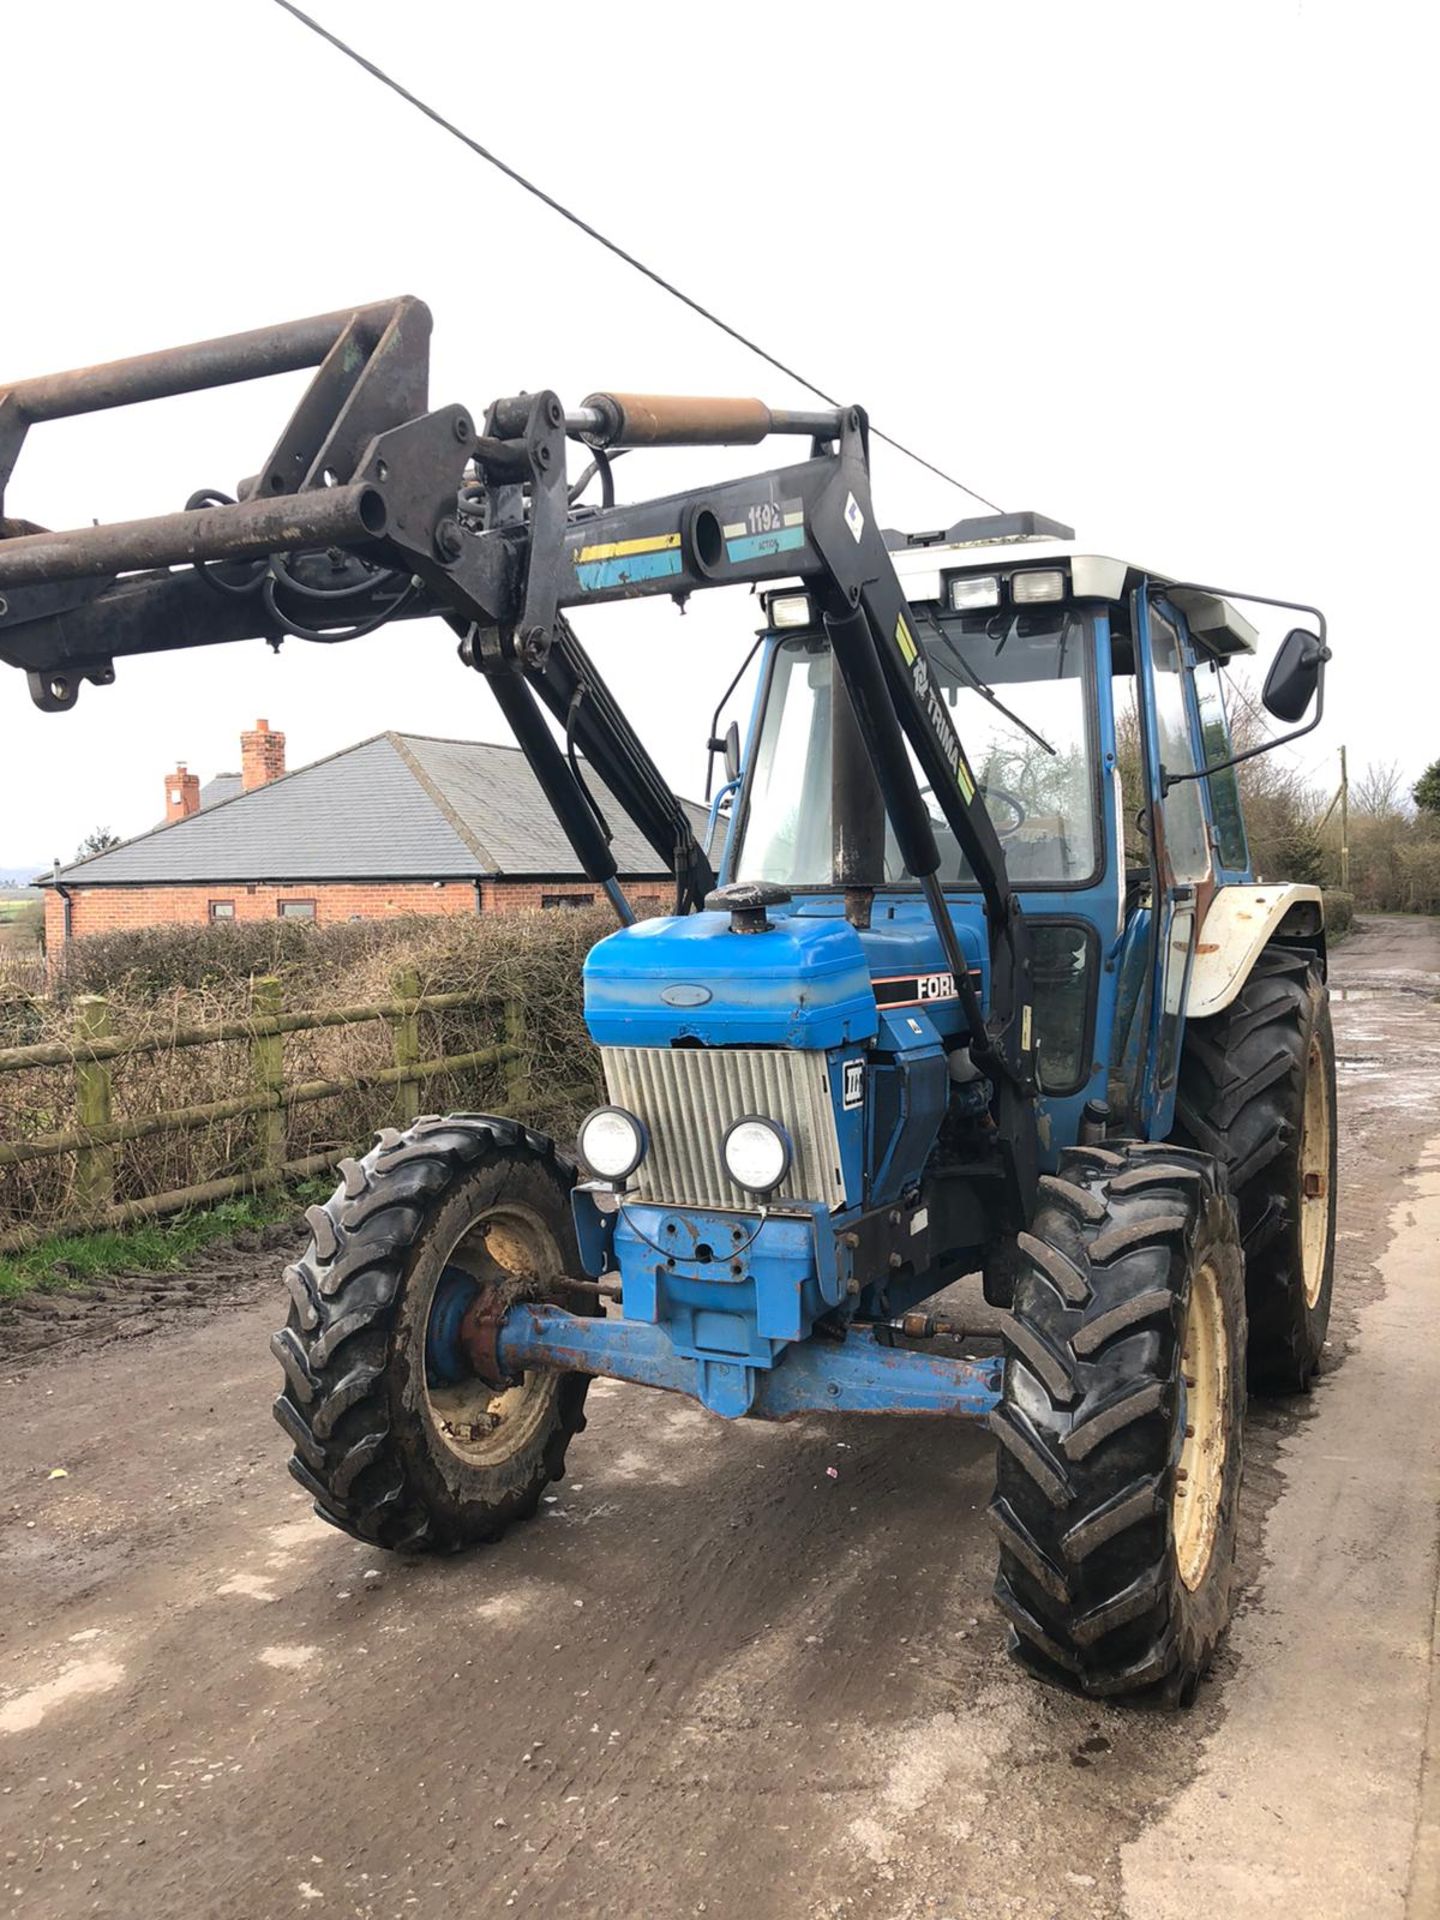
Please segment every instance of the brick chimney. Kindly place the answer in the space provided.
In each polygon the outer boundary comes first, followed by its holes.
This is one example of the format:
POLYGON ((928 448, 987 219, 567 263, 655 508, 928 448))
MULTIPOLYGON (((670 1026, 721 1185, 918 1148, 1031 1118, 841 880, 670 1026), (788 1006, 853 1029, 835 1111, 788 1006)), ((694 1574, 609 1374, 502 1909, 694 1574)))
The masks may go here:
POLYGON ((198 776, 188 771, 184 763, 178 763, 175 772, 166 776, 165 786, 166 806, 166 822, 170 823, 184 819, 200 810, 200 784, 198 776))
POLYGON ((285 734, 271 731, 267 719, 258 719, 254 730, 241 734, 242 766, 242 791, 249 792, 285 775, 285 734))

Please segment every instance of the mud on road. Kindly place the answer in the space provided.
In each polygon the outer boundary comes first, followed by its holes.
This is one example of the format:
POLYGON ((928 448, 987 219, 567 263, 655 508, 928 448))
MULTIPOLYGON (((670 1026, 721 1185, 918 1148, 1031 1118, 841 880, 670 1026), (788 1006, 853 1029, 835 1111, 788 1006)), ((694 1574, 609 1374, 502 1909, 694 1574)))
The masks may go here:
POLYGON ((305 1235, 303 1219, 289 1226, 276 1225, 239 1234, 230 1242, 204 1250, 177 1273, 119 1272, 56 1292, 37 1292, 15 1299, 0 1300, 0 1365, 19 1366, 81 1347, 90 1353, 113 1342, 142 1339, 172 1324, 175 1316, 193 1312, 207 1316, 272 1294, 276 1265, 290 1259, 305 1235))
POLYGON ((0 1914, 193 1920, 499 1914, 744 1917, 1130 1916, 1287 1914, 1403 1916, 1427 1895, 1417 1862, 1440 1474, 1435 1253, 1440 1228, 1440 927, 1385 919, 1341 948, 1333 976, 1342 1106, 1339 1279, 1330 1365, 1314 1396, 1252 1414, 1242 1552, 1247 1595, 1216 1672, 1188 1717, 1096 1707, 1040 1689, 1010 1668, 991 1603, 990 1441, 945 1422, 809 1420, 782 1428, 724 1424, 668 1397, 597 1382, 588 1427, 539 1518, 481 1554, 440 1564, 387 1559, 323 1527, 284 1470, 267 1336, 284 1311, 277 1250, 228 1257, 213 1288, 179 1286, 186 1301, 94 1301, 46 1328, 43 1353, 17 1354, 17 1315, 0 1325, 0 1914))

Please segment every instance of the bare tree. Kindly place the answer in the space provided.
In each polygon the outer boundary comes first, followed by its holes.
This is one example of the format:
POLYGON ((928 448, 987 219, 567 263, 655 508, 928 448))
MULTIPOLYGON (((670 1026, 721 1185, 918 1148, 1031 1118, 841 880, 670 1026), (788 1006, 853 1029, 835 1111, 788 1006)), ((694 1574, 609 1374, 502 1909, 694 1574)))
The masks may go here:
POLYGON ((1399 815, 1404 811, 1403 802, 1405 783, 1400 762, 1371 761, 1362 774, 1351 786, 1349 803, 1352 813, 1369 818, 1381 818, 1399 815))
MULTIPOLYGON (((1398 763, 1372 761, 1350 789, 1349 840, 1351 886, 1359 908, 1440 912, 1440 764, 1437 760, 1414 789, 1415 807, 1408 805, 1407 780, 1398 763)), ((1340 816, 1328 787, 1324 792, 1310 784, 1295 752, 1282 750, 1248 759, 1236 771, 1253 871, 1267 880, 1300 880, 1337 887, 1340 875, 1340 816)), ((1149 854, 1137 820, 1144 798, 1139 720, 1133 680, 1117 678, 1115 685, 1116 749, 1122 779, 1126 865, 1144 865, 1149 854)), ((1273 734, 1250 686, 1230 675, 1226 689, 1232 751, 1245 753, 1273 734)), ((1206 741, 1212 760, 1223 755, 1224 741, 1218 737, 1206 741)))
POLYGON ((99 826, 83 837, 77 849, 76 859, 84 859, 109 850, 121 844, 121 837, 107 826, 99 826))

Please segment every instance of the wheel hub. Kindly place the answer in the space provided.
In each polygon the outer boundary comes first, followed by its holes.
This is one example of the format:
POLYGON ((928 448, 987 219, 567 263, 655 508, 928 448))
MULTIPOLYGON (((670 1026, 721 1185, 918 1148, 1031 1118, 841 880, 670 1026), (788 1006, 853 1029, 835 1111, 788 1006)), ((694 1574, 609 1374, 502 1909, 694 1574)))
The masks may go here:
POLYGON ((548 1416, 558 1376, 544 1371, 527 1372, 519 1379, 505 1377, 498 1364, 497 1333, 506 1312, 536 1272, 555 1271, 559 1255, 542 1223, 524 1208, 495 1208, 471 1224, 450 1252, 430 1305, 426 1331, 425 1401, 427 1413, 439 1442, 470 1465, 496 1464, 523 1445, 536 1425, 548 1416))

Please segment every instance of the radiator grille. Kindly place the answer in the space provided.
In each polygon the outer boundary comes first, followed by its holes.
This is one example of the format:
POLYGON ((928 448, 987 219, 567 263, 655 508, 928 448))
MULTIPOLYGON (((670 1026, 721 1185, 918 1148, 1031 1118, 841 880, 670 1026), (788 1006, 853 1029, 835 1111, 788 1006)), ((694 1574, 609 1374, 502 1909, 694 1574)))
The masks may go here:
POLYGON ((776 1049, 611 1047, 602 1049, 609 1100, 640 1116, 650 1131, 650 1150, 634 1178, 638 1199, 664 1204, 753 1209, 756 1198, 730 1180, 724 1169, 719 1145, 729 1124, 747 1114, 767 1115, 784 1125, 795 1147, 792 1166, 776 1197, 821 1202, 834 1210, 845 1202, 834 1111, 824 1053, 776 1049))

